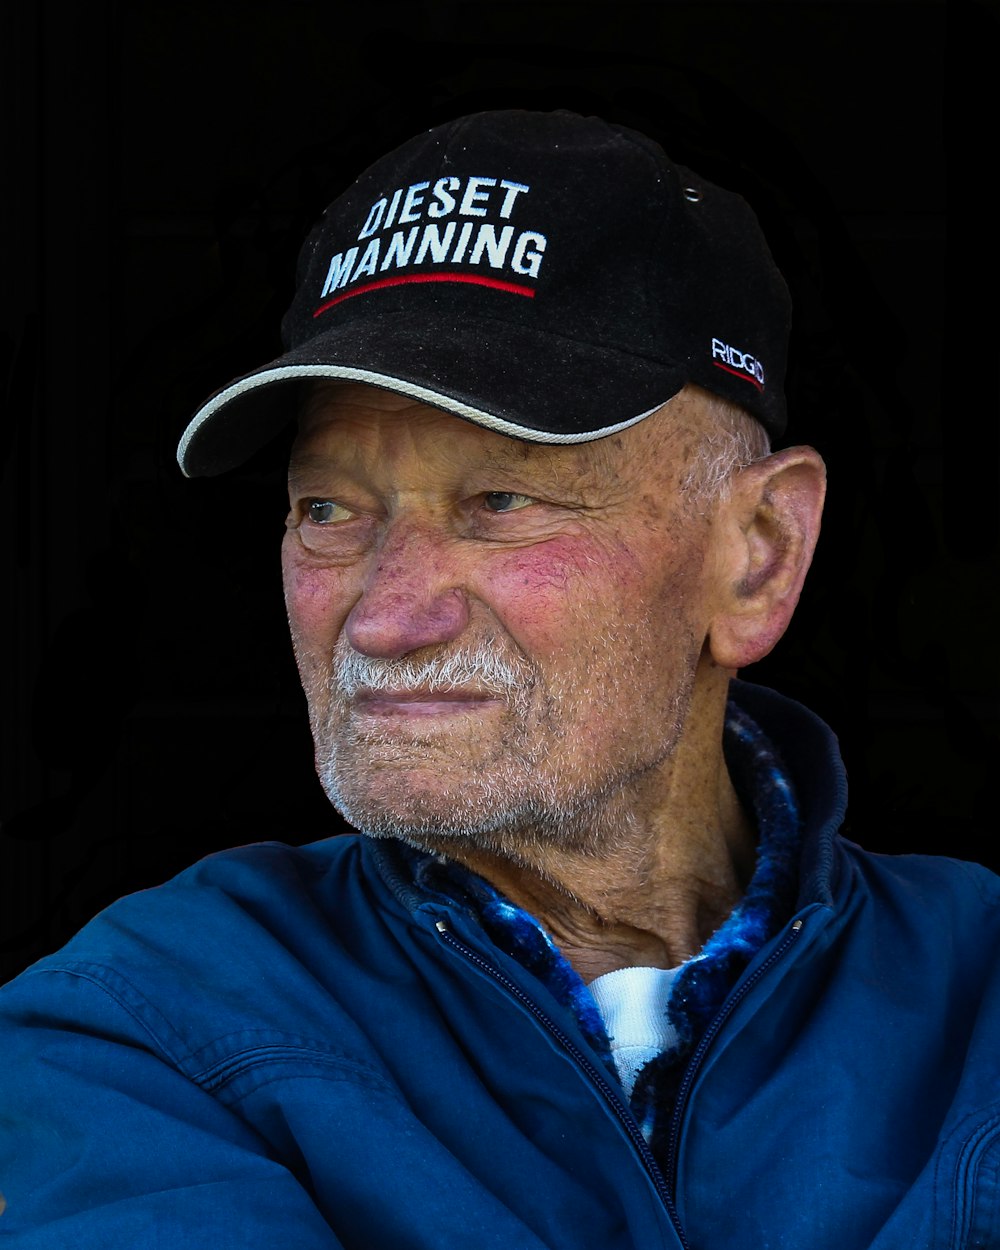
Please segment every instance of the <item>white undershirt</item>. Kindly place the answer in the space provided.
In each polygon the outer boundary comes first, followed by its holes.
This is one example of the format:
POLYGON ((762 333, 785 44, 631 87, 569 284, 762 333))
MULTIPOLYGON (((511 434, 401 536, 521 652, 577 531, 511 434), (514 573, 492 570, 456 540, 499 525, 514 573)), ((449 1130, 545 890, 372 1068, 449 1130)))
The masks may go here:
POLYGON ((664 969, 645 967, 628 967, 597 977, 588 987, 602 1016, 611 1045, 612 1055, 627 1097, 631 1096, 638 1070, 649 1060, 677 1042, 676 1031, 665 1015, 673 982, 681 968, 664 969))

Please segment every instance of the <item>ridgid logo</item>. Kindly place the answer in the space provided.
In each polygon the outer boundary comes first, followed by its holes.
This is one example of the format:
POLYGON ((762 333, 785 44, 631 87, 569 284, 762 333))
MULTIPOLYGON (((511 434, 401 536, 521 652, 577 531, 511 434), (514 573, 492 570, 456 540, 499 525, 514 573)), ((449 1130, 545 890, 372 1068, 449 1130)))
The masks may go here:
POLYGON ((321 295, 324 301, 314 312, 315 317, 345 299, 374 289, 414 282, 457 282, 481 285, 532 298, 535 290, 527 281, 538 277, 547 241, 538 230, 522 229, 515 223, 522 201, 530 192, 530 186, 506 178, 445 176, 434 182, 418 182, 396 190, 373 203, 353 245, 331 256, 321 295))
POLYGON ((715 366, 751 382, 759 390, 763 389, 765 378, 763 366, 751 355, 729 345, 717 338, 712 338, 712 355, 715 366))

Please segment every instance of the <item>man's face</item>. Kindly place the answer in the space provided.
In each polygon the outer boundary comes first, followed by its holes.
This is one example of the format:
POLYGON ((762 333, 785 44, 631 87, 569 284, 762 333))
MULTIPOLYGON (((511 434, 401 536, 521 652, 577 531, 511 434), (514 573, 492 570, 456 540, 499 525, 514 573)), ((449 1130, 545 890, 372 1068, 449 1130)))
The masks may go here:
POLYGON ((705 421, 698 399, 680 395, 667 410, 618 435, 570 448, 515 441, 425 406, 369 387, 318 387, 303 413, 290 467, 290 510, 283 550, 284 584, 293 640, 309 707, 320 776, 331 800, 357 828, 441 847, 450 841, 505 851, 543 837, 590 849, 606 812, 668 765, 688 711, 707 628, 706 558, 712 526, 684 500, 679 485, 705 421))

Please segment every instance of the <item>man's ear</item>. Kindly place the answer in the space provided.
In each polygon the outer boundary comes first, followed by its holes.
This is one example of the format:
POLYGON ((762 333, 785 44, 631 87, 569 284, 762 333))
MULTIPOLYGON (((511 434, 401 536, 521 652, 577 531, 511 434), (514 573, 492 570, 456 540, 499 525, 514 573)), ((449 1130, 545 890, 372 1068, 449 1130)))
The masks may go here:
POLYGON ((708 640, 712 659, 723 668, 737 669, 765 657, 786 630, 796 605, 818 539, 825 489, 825 466, 817 451, 808 447, 794 447, 777 453, 740 471, 733 480, 731 496, 721 504, 716 515, 717 605, 710 626, 708 640))

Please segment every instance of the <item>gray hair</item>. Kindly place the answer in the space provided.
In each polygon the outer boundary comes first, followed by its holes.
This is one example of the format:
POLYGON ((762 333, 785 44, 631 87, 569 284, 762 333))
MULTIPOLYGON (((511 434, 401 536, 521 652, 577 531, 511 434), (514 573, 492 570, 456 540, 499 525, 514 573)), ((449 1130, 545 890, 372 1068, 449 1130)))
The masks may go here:
POLYGON ((699 443, 681 482, 681 490, 691 503, 700 509, 729 497, 734 475, 742 469, 767 457, 771 450, 768 433, 760 422, 736 404, 703 390, 702 397, 714 426, 699 443))

